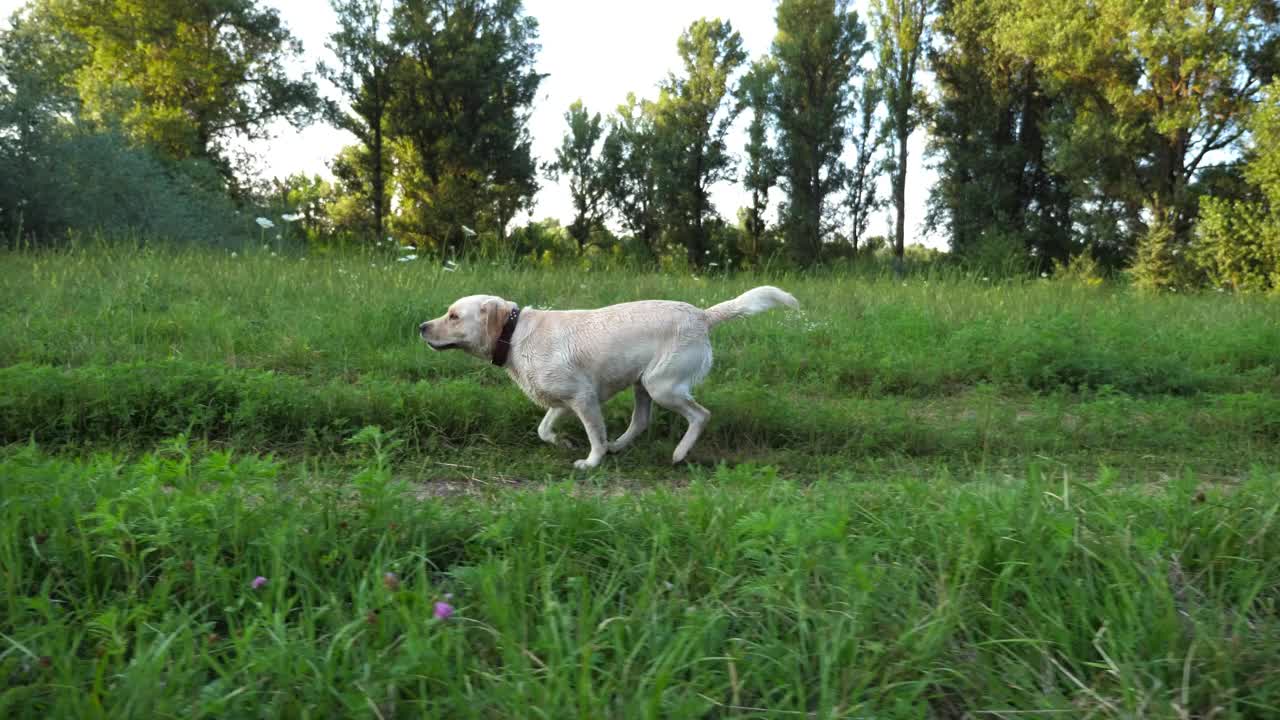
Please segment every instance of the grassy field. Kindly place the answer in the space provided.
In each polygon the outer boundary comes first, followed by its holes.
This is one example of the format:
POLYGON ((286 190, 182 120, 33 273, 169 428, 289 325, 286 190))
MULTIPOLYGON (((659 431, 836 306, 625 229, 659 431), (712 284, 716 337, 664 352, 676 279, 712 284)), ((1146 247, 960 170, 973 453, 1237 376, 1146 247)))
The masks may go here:
MULTIPOLYGON (((1217 294, 1152 296, 1046 280, 994 282, 952 274, 681 277, 464 265, 456 272, 379 255, 333 257, 95 248, 0 256, 0 679, 0 713, 7 717, 693 717, 948 718, 971 717, 1273 717, 1280 713, 1280 313, 1277 301, 1217 294), (485 291, 538 307, 571 308, 656 296, 709 306, 765 281, 795 293, 804 313, 773 312, 716 329, 716 367, 697 396, 714 415, 688 466, 668 465, 683 424, 664 411, 634 447, 587 474, 570 470, 580 452, 542 445, 534 432, 541 413, 498 370, 456 353, 430 353, 414 330, 458 296, 485 291)), ((626 426, 629 395, 608 406, 611 436, 626 426)))

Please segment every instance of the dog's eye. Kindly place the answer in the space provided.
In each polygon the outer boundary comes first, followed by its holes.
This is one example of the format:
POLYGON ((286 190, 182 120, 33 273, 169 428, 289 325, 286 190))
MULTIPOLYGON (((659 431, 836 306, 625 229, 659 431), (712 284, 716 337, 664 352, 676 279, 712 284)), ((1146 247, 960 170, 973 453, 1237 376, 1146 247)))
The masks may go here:
POLYGON ((459 318, 458 317, 457 313, 450 312, 449 316, 448 316, 450 320, 456 320, 459 318))

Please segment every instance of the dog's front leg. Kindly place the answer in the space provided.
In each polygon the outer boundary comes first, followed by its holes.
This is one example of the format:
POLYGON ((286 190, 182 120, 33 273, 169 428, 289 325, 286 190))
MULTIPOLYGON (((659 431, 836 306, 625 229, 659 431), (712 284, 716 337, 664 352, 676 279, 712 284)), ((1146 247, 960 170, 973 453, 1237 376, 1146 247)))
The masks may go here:
POLYGON ((545 442, 550 444, 570 448, 574 446, 567 438, 563 438, 554 432, 554 426, 569 410, 563 407, 551 407, 546 413, 538 428, 538 436, 545 442))
POLYGON ((594 468, 601 462, 607 451, 608 446, 606 428, 599 402, 594 394, 578 396, 570 403, 570 407, 577 415, 583 424, 589 439, 591 447, 589 456, 582 460, 575 461, 574 467, 581 470, 594 468))

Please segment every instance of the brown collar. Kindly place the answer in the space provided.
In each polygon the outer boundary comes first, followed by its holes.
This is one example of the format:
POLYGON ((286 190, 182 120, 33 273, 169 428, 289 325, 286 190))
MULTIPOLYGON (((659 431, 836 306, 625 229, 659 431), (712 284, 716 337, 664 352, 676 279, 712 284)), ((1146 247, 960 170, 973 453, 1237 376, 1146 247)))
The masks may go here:
POLYGON ((511 346, 511 340, 520 315, 520 310, 519 306, 514 306, 509 315, 495 344, 491 360, 495 366, 503 366, 507 361, 511 346))

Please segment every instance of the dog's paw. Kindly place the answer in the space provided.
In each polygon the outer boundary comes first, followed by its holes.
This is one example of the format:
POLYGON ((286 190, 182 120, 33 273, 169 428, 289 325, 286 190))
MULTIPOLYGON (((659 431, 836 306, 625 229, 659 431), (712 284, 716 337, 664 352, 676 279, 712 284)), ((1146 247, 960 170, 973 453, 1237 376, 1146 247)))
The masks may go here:
POLYGON ((589 459, 582 459, 574 462, 573 465, 576 470, 589 470, 594 468, 600 463, 597 461, 593 462, 589 459))

